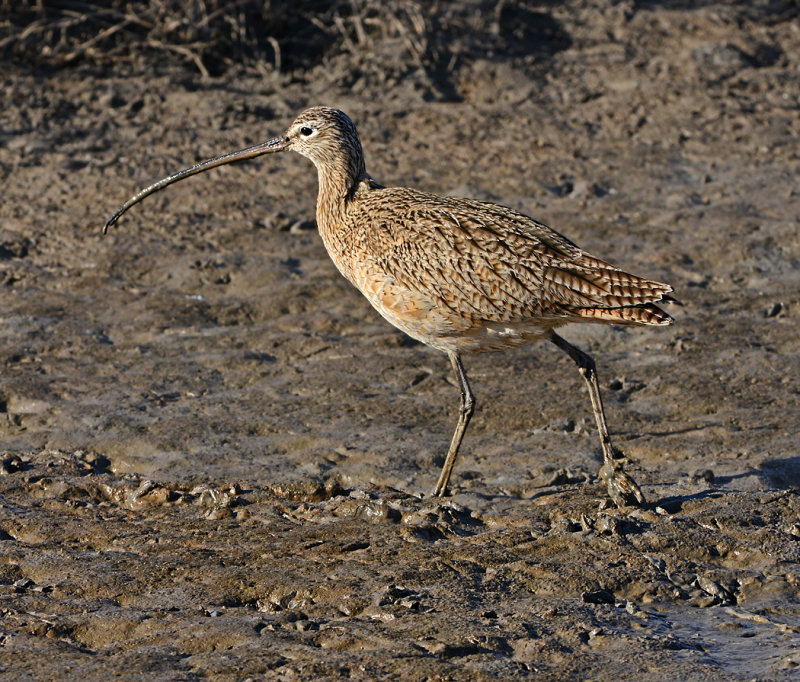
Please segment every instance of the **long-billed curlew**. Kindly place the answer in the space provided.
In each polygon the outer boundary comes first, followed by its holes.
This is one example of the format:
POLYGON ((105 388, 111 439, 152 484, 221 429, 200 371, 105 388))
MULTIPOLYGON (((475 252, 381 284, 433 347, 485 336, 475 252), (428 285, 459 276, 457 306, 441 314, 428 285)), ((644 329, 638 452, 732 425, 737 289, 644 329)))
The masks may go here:
POLYGON ((588 254, 550 228, 514 210, 496 204, 430 194, 407 188, 384 188, 366 172, 362 147, 356 128, 347 115, 333 108, 316 106, 301 113, 282 136, 202 162, 156 182, 129 199, 105 224, 104 233, 135 203, 174 182, 218 166, 274 152, 292 150, 310 159, 317 168, 319 185, 316 219, 324 245, 340 272, 363 293, 381 315, 406 334, 448 354, 460 388, 461 398, 458 422, 433 495, 444 496, 463 436, 476 406, 461 359, 462 353, 503 350, 545 338, 566 352, 578 366, 587 384, 605 460, 600 472, 616 505, 645 504, 644 495, 616 458, 606 425, 594 359, 556 334, 555 329, 570 321, 669 326, 673 319, 653 303, 668 299, 671 286, 632 275, 588 254))

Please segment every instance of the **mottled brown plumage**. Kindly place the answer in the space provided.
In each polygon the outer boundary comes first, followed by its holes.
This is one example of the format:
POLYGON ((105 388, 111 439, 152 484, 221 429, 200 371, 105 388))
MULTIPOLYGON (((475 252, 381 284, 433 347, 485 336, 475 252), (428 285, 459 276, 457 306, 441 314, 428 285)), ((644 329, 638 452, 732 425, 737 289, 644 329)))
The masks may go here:
POLYGON ((673 320, 656 305, 672 290, 668 285, 634 276, 590 255, 548 227, 512 209, 489 203, 430 194, 411 189, 382 187, 366 173, 361 144, 354 124, 343 112, 325 107, 313 107, 300 114, 283 136, 243 150, 215 158, 165 178, 135 195, 107 222, 105 230, 140 199, 180 179, 223 164, 278 151, 293 150, 311 159, 318 171, 317 223, 323 242, 339 271, 355 285, 385 319, 415 339, 449 354, 461 391, 461 406, 458 424, 434 494, 443 496, 475 403, 460 358, 461 353, 504 350, 545 337, 570 355, 578 365, 588 385, 605 459, 600 473, 617 505, 645 503, 641 491, 616 460, 606 426, 593 359, 556 334, 554 330, 567 322, 599 322, 621 324, 668 325, 673 320))

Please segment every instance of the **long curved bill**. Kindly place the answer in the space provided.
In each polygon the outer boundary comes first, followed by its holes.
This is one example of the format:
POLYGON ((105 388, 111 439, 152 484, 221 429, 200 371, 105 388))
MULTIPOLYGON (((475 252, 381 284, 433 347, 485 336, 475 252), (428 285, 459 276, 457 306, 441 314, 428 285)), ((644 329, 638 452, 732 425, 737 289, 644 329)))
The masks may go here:
POLYGON ((108 219, 103 229, 103 234, 107 233, 109 227, 113 226, 126 211, 146 197, 164 188, 173 183, 195 174, 223 165, 256 157, 265 154, 287 150, 289 143, 289 137, 278 137, 246 148, 209 159, 189 168, 178 171, 141 190, 127 201, 108 219))

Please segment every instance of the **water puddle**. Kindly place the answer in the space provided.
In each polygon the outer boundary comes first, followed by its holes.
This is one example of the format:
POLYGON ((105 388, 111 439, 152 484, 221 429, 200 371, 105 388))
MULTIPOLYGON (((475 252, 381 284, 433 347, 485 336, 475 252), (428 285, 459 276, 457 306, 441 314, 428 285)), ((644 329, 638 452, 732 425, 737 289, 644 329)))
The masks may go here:
POLYGON ((800 613, 765 616, 739 608, 722 606, 703 609, 696 608, 673 610, 660 606, 650 612, 650 625, 657 634, 675 638, 681 645, 701 651, 723 671, 749 679, 797 679, 800 674, 800 613))

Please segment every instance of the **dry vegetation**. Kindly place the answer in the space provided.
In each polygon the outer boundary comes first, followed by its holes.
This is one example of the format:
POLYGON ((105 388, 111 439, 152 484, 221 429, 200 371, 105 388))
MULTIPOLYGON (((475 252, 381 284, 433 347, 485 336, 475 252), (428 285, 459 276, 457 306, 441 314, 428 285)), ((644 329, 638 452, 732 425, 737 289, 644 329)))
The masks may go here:
POLYGON ((0 46, 4 59, 26 66, 65 67, 79 63, 118 70, 123 64, 138 70, 158 69, 166 51, 180 54, 204 76, 221 74, 230 69, 291 71, 308 68, 345 53, 349 59, 370 60, 374 68, 393 70, 423 68, 439 75, 458 66, 460 61, 499 52, 532 63, 554 44, 562 47, 570 41, 546 13, 527 7, 527 3, 470 1, 457 3, 398 0, 377 3, 366 0, 304 0, 288 1, 226 0, 175 0, 160 2, 111 0, 102 3, 40 0, 3 1, 0 25, 0 46))

